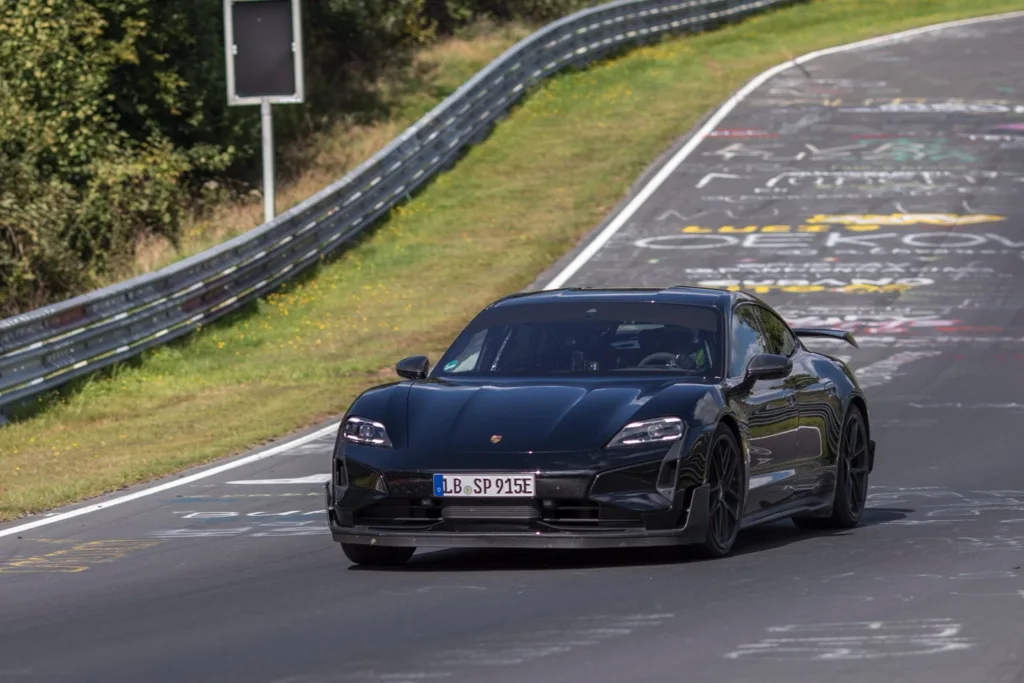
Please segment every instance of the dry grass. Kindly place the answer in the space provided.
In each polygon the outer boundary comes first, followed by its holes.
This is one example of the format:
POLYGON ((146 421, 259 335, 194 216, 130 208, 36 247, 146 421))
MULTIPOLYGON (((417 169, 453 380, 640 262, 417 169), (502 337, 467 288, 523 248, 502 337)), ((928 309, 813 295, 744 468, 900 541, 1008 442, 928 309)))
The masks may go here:
POLYGON ((455 167, 409 203, 396 210, 376 232, 315 274, 184 340, 149 352, 136 363, 82 382, 48 410, 0 430, 0 519, 12 518, 122 487, 231 454, 345 410, 360 391, 382 380, 382 370, 404 356, 423 352, 435 358, 472 314, 494 299, 524 287, 599 221, 649 163, 704 114, 752 76, 795 53, 958 17, 1024 7, 1022 0, 821 0, 766 15, 715 33, 664 42, 579 72, 551 79, 455 167))

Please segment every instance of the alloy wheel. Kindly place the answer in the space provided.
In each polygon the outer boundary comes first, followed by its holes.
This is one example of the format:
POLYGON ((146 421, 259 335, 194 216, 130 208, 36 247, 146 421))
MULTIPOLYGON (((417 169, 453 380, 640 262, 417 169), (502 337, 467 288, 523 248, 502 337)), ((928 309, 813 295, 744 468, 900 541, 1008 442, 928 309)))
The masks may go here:
POLYGON ((869 461, 868 443, 862 420, 856 419, 851 419, 847 422, 844 437, 845 480, 846 494, 850 512, 859 517, 866 503, 869 461))
POLYGON ((737 533, 741 518, 744 493, 743 472, 739 452, 733 439, 723 435, 715 441, 709 464, 709 476, 708 481, 710 490, 709 521, 709 532, 716 545, 724 550, 730 548, 737 533))

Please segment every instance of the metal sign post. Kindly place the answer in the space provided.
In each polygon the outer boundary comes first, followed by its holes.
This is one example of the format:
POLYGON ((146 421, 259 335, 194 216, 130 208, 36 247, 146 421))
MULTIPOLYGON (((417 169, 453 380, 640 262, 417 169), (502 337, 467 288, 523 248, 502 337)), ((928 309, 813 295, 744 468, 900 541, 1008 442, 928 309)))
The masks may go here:
POLYGON ((264 197, 264 222, 270 222, 275 215, 274 161, 273 132, 272 106, 270 100, 265 98, 260 102, 261 124, 262 161, 264 197))
POLYGON ((227 71, 227 93, 229 106, 260 105, 264 207, 264 221, 271 221, 275 214, 274 161, 272 103, 304 103, 304 85, 302 52, 300 0, 223 0, 225 29, 225 52, 227 71))

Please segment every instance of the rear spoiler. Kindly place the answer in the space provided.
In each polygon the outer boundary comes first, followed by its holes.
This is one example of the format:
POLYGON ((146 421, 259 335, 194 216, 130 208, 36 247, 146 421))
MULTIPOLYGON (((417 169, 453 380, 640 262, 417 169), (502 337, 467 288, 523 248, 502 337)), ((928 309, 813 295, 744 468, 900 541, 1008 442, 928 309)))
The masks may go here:
POLYGON ((851 332, 843 330, 828 328, 793 328, 793 332, 799 337, 810 337, 829 338, 844 341, 848 343, 854 347, 859 348, 859 346, 851 332))

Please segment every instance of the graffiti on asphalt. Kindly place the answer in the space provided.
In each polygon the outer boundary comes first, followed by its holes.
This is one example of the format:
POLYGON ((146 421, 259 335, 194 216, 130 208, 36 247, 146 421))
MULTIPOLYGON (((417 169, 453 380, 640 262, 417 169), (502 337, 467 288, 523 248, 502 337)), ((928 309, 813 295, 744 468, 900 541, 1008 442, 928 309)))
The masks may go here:
POLYGON ((958 171, 930 170, 887 170, 787 171, 776 173, 761 182, 762 174, 746 174, 711 172, 701 177, 694 186, 699 189, 712 185, 730 184, 736 181, 746 184, 753 180, 762 185, 753 191, 767 194, 785 192, 791 189, 860 189, 864 190, 883 189, 899 192, 906 188, 929 190, 958 188, 960 183, 971 186, 991 185, 991 181, 1002 179, 1019 182, 1024 180, 1024 176, 992 170, 958 171))
POLYGON ((969 102, 952 100, 933 102, 928 102, 926 98, 918 98, 918 101, 910 101, 905 98, 901 98, 884 103, 872 104, 869 99, 861 106, 839 106, 840 111, 856 113, 931 113, 942 114, 947 113, 970 114, 1024 114, 1024 104, 1001 100, 992 100, 969 102))
POLYGON ((906 334, 916 330, 925 330, 941 332, 957 331, 961 322, 957 319, 940 317, 932 314, 912 314, 890 313, 879 311, 868 311, 863 313, 840 315, 818 314, 809 314, 805 311, 788 313, 784 311, 780 311, 792 327, 827 327, 865 334, 906 334))
POLYGON ((964 215, 949 213, 894 213, 892 214, 818 214, 808 219, 807 223, 819 223, 864 226, 896 226, 919 225, 952 226, 969 225, 988 222, 1005 221, 1006 217, 997 215, 983 214, 964 215))
POLYGON ((998 271, 994 268, 980 266, 973 263, 965 265, 927 265, 914 262, 857 262, 834 259, 799 263, 795 262, 756 262, 744 260, 726 266, 710 267, 687 267, 683 271, 691 276, 728 275, 733 277, 744 276, 785 275, 801 274, 810 276, 863 275, 942 275, 951 280, 1013 278, 1012 273, 998 271))
POLYGON ((888 292, 903 292, 913 287, 925 286, 934 284, 934 280, 927 278, 912 277, 910 278, 882 278, 876 279, 854 278, 847 279, 823 278, 815 280, 805 279, 777 279, 742 280, 730 279, 702 280, 698 282, 698 286, 737 291, 743 290, 757 294, 766 294, 775 292, 796 293, 812 293, 825 292, 849 294, 868 294, 888 292))
POLYGON ((977 162, 977 157, 972 153, 952 147, 940 140, 919 141, 906 138, 895 138, 881 142, 863 139, 852 144, 830 147, 819 147, 806 142, 798 150, 785 151, 786 146, 782 144, 773 144, 765 146, 753 146, 742 143, 733 143, 719 149, 703 153, 703 156, 716 157, 724 161, 736 159, 766 161, 884 161, 901 163, 910 162, 977 162))
POLYGON ((797 77, 777 77, 770 82, 764 90, 769 96, 778 97, 805 97, 813 95, 845 95, 861 90, 876 93, 889 90, 895 95, 900 89, 890 86, 886 81, 831 78, 808 78, 804 76, 797 77))
POLYGON ((634 245, 641 248, 661 250, 745 249, 792 255, 814 255, 825 252, 837 255, 852 255, 863 254, 883 256, 909 255, 980 254, 1019 255, 1024 248, 1024 242, 994 233, 920 233, 904 234, 891 232, 851 235, 831 232, 826 225, 822 230, 773 233, 757 232, 743 235, 690 233, 662 235, 641 238, 633 241, 634 245))
POLYGON ((160 541, 128 539, 88 541, 44 554, 25 557, 16 557, 0 561, 0 574, 75 573, 86 571, 98 564, 105 564, 118 561, 135 552, 148 549, 158 545, 160 541))
POLYGON ((777 138, 778 134, 759 129, 725 128, 727 129, 716 129, 709 134, 709 137, 742 138, 777 138))
POLYGON ((780 625, 767 628, 769 636, 755 642, 744 644, 724 656, 730 660, 753 656, 766 659, 795 659, 825 661, 874 659, 890 657, 917 656, 965 650, 974 646, 976 641, 962 636, 962 625, 949 619, 919 619, 907 621, 876 621, 780 625))

